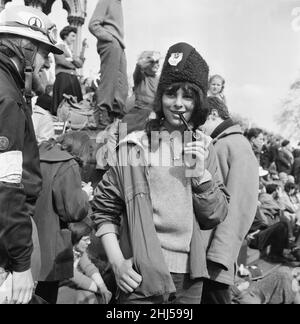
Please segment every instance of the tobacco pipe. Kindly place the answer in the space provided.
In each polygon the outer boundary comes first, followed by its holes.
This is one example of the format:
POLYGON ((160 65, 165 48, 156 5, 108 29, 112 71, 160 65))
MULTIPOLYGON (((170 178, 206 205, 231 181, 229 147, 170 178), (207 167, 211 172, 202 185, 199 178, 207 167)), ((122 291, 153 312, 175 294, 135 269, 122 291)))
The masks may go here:
POLYGON ((199 140, 198 136, 197 135, 197 134, 188 123, 184 116, 184 114, 187 112, 174 112, 174 114, 179 116, 181 120, 184 124, 186 126, 187 130, 188 131, 192 132, 193 136, 193 140, 199 140))

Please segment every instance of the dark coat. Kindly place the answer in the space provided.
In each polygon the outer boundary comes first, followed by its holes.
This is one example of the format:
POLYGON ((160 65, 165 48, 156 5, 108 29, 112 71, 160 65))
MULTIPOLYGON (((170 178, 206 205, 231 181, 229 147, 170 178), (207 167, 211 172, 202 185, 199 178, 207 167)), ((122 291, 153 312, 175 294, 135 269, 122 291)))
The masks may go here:
POLYGON ((292 168, 292 164, 293 162, 290 156, 285 149, 281 148, 278 151, 277 158, 276 156, 275 162, 277 169, 278 173, 280 173, 284 172, 289 175, 291 174, 292 168))
POLYGON ((295 178, 296 184, 300 185, 300 157, 296 157, 294 162, 292 170, 292 174, 295 178))
POLYGON ((34 212, 34 207, 41 189, 41 180, 39 154, 31 117, 31 109, 26 104, 22 95, 22 91, 24 88, 24 82, 13 63, 5 56, 0 53, 0 267, 7 267, 10 271, 23 272, 29 270, 31 266, 32 242, 32 225, 30 217, 34 212))
POLYGON ((71 239, 71 233, 68 229, 68 224, 81 221, 87 216, 89 209, 89 205, 88 196, 82 191, 80 171, 77 163, 71 155, 61 150, 59 146, 54 146, 51 150, 44 150, 43 146, 41 149, 41 169, 43 177, 43 187, 41 195, 37 202, 36 211, 34 218, 37 225, 40 240, 42 263, 42 267, 39 281, 58 281, 71 278, 73 277, 73 249, 71 239))

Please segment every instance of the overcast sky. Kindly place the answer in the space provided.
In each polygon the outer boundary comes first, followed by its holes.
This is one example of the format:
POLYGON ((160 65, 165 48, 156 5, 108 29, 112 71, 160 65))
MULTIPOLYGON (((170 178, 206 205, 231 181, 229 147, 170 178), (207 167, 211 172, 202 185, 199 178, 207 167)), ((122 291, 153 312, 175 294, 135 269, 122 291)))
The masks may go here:
MULTIPOLYGON (((164 55, 168 48, 176 42, 183 41, 188 42, 195 46, 208 63, 212 74, 218 73, 223 75, 227 81, 225 93, 231 110, 251 119, 260 126, 272 130, 278 130, 274 121, 274 117, 279 108, 281 99, 287 94, 290 85, 296 78, 300 77, 300 31, 294 30, 292 23, 297 27, 296 16, 291 15, 294 8, 300 7, 300 0, 160 0, 123 0, 125 21, 128 64, 128 73, 132 73, 139 53, 146 49, 159 51, 164 55)), ((99 60, 96 51, 96 41, 88 32, 86 25, 84 31, 84 36, 88 38, 90 46, 88 50, 85 71, 87 76, 99 70, 99 60)), ((51 18, 55 20, 59 28, 65 27, 66 23, 67 13, 62 10, 61 1, 55 1, 51 18)), ((88 21, 96 5, 97 0, 88 0, 88 21)), ((23 0, 14 0, 14 3, 19 3, 23 0)))

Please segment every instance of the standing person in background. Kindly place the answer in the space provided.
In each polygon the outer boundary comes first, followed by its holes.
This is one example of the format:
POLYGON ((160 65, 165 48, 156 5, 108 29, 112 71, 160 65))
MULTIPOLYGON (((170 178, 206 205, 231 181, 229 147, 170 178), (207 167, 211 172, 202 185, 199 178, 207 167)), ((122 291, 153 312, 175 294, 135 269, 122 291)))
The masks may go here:
POLYGON ((222 179, 230 195, 230 200, 228 213, 224 223, 220 224, 213 233, 202 233, 210 236, 210 243, 207 251, 208 267, 210 280, 205 281, 202 304, 230 304, 231 300, 230 285, 233 285, 235 277, 235 267, 242 244, 251 226, 256 214, 259 186, 259 167, 250 145, 243 135, 241 127, 233 122, 231 118, 227 107, 221 100, 215 97, 211 97, 207 99, 207 104, 209 111, 209 115, 207 120, 203 127, 204 132, 213 138, 213 142, 217 155, 221 171, 222 179))
POLYGON ((278 153, 275 162, 277 169, 278 173, 282 173, 283 172, 287 174, 288 175, 290 175, 292 171, 292 167, 294 162, 294 157, 291 151, 290 142, 291 141, 285 140, 281 143, 281 147, 278 149, 278 153))
POLYGON ((80 174, 81 170, 88 162, 91 156, 89 142, 86 141, 86 134, 82 132, 75 132, 73 133, 68 133, 58 140, 58 144, 54 141, 45 142, 40 146, 41 164, 41 168, 43 179, 43 189, 37 203, 36 212, 34 218, 37 225, 40 241, 42 261, 42 266, 36 293, 40 297, 52 305, 56 303, 59 285, 59 282, 73 277, 73 251, 71 239, 71 233, 68 229, 68 224, 79 222, 87 217, 89 210, 89 202, 92 198, 93 190, 90 185, 82 186, 81 176, 80 174))
POLYGON ((296 183, 299 188, 300 184, 300 149, 297 149, 293 151, 294 157, 294 162, 292 170, 292 175, 294 176, 295 180, 296 183))
POLYGON ((53 103, 53 109, 52 114, 55 115, 57 114, 57 110, 59 106, 63 99, 63 94, 75 96, 79 102, 83 101, 83 97, 80 83, 78 79, 76 69, 82 68, 85 61, 85 51, 87 47, 87 43, 84 39, 82 46, 82 50, 79 57, 74 56, 72 48, 76 40, 77 29, 75 27, 67 26, 60 32, 60 36, 63 42, 57 46, 65 53, 59 56, 55 54, 56 70, 56 79, 54 84, 53 103))
POLYGON ((123 115, 128 93, 127 64, 125 53, 124 34, 124 24, 122 0, 99 0, 89 24, 89 30, 98 40, 97 50, 101 60, 101 79, 99 87, 96 93, 97 101, 97 105, 100 111, 100 118, 99 123, 101 128, 106 128, 111 122, 113 117, 118 117, 123 115))
POLYGON ((250 129, 245 132, 245 136, 249 141, 252 147, 254 153, 260 165, 260 160, 261 154, 264 144, 264 135, 262 130, 258 128, 253 128, 251 129, 250 129))
POLYGON ((157 89, 159 81, 158 73, 160 65, 160 53, 152 51, 144 51, 140 56, 133 75, 134 81, 134 91, 136 99, 135 106, 142 109, 145 108, 153 110, 154 108, 154 102, 157 89))
POLYGON ((218 75, 213 75, 209 80, 209 86, 208 97, 216 97, 222 101, 226 104, 226 98, 224 94, 225 84, 225 80, 222 76, 218 75))
POLYGON ((31 260, 33 249, 32 231, 33 231, 32 219, 35 209, 36 201, 41 190, 42 182, 38 149, 31 117, 31 107, 32 91, 42 90, 39 76, 47 61, 49 53, 62 54, 61 50, 55 46, 55 36, 56 26, 39 10, 23 6, 6 8, 0 15, 0 267, 12 273, 13 296, 10 302, 20 304, 26 304, 31 301, 34 285, 32 274, 33 264, 31 260), (29 24, 32 22, 40 22, 40 27, 29 24), (22 95, 25 94, 26 102, 22 95))
POLYGON ((126 115, 122 122, 127 124, 128 134, 134 131, 139 131, 145 129, 146 124, 149 120, 151 114, 154 110, 154 102, 159 80, 158 73, 160 65, 160 53, 152 51, 144 51, 140 56, 133 75, 134 81, 134 96, 135 98, 134 105, 126 115))

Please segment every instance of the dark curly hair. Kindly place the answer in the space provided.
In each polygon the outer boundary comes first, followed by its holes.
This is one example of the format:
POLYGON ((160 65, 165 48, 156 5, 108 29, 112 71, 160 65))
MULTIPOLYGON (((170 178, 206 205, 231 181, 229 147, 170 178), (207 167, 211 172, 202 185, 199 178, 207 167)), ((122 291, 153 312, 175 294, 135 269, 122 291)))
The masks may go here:
POLYGON ((253 129, 248 129, 244 134, 245 138, 246 137, 250 142, 252 138, 256 138, 261 134, 263 134, 263 130, 259 128, 251 128, 253 129))
MULTIPOLYGON (((190 121, 193 125, 193 129, 196 130, 206 122, 209 113, 206 102, 206 97, 203 92, 200 88, 190 83, 186 82, 181 83, 175 83, 168 88, 169 91, 172 87, 172 91, 176 92, 180 89, 193 92, 192 93, 195 104, 195 107, 190 121)), ((163 93, 162 95, 156 98, 155 103, 156 119, 149 121, 146 126, 146 132, 148 137, 151 144, 151 132, 156 131, 160 131, 163 124, 165 118, 163 110, 162 97, 163 93)))
POLYGON ((75 27, 69 26, 67 26, 63 28, 60 33, 60 36, 63 41, 68 37, 70 33, 75 32, 73 33, 77 34, 77 28, 75 27))

